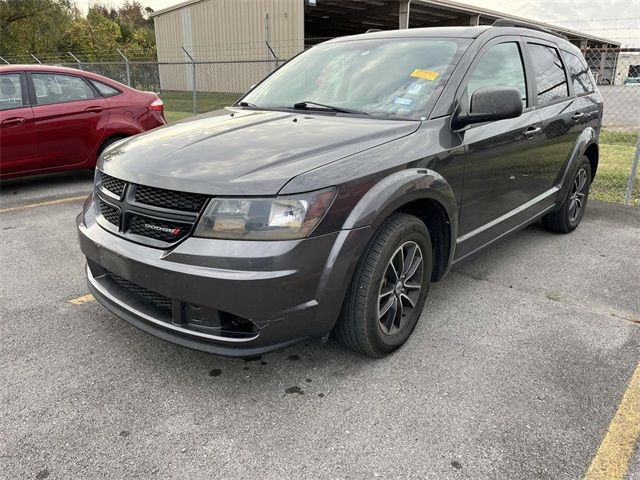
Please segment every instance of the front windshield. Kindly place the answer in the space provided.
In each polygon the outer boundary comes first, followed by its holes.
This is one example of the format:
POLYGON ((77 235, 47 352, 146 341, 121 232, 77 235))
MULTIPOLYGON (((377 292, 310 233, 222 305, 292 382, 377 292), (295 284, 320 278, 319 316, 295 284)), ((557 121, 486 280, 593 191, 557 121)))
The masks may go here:
POLYGON ((406 38, 345 41, 318 45, 290 61, 241 99, 254 108, 293 108, 294 104, 306 102, 309 109, 321 108, 311 103, 321 104, 374 116, 419 119, 425 116, 435 93, 442 88, 444 78, 448 76, 469 41, 462 39, 406 38))

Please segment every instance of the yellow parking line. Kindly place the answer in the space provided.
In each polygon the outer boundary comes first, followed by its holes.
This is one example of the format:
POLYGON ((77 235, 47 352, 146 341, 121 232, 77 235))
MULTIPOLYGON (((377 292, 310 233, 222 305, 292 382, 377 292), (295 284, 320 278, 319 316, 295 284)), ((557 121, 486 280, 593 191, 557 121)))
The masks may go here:
POLYGON ((81 196, 69 197, 60 199, 47 201, 8 208, 0 209, 0 213, 5 213, 18 210, 27 209, 44 206, 63 203, 68 202, 80 200, 84 200, 89 194, 81 196))
POLYGON ((640 362, 632 377, 616 413, 610 424, 607 432, 585 476, 585 480, 623 480, 637 442, 640 437, 640 362))
POLYGON ((69 300, 69 303, 76 305, 80 305, 88 303, 95 300, 95 299, 92 294, 88 294, 83 296, 69 300))

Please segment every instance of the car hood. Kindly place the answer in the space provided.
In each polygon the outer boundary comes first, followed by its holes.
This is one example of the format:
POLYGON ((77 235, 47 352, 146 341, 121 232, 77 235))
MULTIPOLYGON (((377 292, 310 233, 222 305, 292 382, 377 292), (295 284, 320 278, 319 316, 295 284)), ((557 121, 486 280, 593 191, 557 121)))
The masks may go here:
POLYGON ((115 144, 102 155, 98 167, 107 174, 135 183, 169 189, 214 195, 274 195, 293 177, 323 165, 412 133, 419 127, 419 121, 404 121, 297 112, 261 111, 231 109, 212 113, 207 116, 156 129, 115 144))

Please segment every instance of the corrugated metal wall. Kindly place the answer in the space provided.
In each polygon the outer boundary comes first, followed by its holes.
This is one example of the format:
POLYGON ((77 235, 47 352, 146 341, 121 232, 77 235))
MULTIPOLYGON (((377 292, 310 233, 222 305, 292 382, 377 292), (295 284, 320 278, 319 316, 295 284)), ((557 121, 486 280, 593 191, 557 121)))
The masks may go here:
MULTIPOLYGON (((188 57, 182 50, 182 45, 196 61, 230 61, 265 60, 273 58, 266 45, 267 40, 279 58, 288 58, 300 52, 304 46, 304 0, 203 0, 159 15, 154 17, 159 62, 189 61, 188 57)), ((210 65, 197 65, 196 90, 219 92, 242 92, 273 69, 275 64, 259 63, 227 63, 210 65)), ((160 65, 161 89, 166 90, 190 90, 192 83, 192 70, 190 65, 160 65)))

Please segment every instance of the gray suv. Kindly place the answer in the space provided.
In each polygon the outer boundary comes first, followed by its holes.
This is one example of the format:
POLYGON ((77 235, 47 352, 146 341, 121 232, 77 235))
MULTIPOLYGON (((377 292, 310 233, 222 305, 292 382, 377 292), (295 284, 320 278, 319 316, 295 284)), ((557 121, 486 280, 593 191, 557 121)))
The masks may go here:
POLYGON ((558 34, 499 21, 495 26, 435 28, 377 32, 331 40, 303 52, 270 75, 228 109, 121 141, 107 149, 99 160, 94 191, 76 221, 90 289, 99 303, 136 327, 173 343, 221 355, 254 356, 331 332, 349 348, 376 357, 391 353, 408 339, 423 311, 430 283, 439 281, 450 267, 497 240, 539 219, 552 231, 567 233, 575 229, 584 214, 591 182, 597 172, 602 103, 593 78, 579 50, 558 34))

